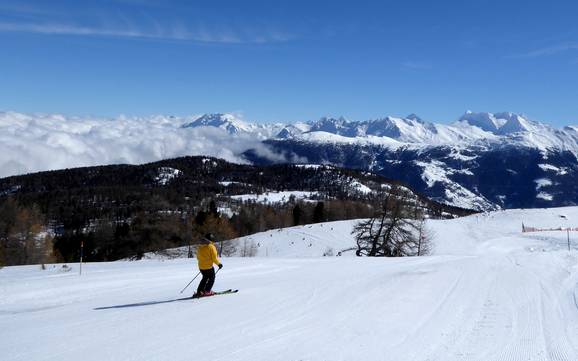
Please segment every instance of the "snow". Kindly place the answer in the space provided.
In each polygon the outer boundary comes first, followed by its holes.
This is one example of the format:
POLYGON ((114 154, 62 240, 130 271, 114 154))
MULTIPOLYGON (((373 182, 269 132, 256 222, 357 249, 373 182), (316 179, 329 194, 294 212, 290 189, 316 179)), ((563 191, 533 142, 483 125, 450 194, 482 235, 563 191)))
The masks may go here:
POLYGON ((360 182, 356 180, 355 180, 349 184, 359 193, 368 194, 374 191, 370 188, 360 182))
POLYGON ((551 180, 546 178, 540 178, 533 181, 536 183, 536 190, 540 190, 541 188, 550 186, 553 184, 551 180))
POLYGON ((276 203, 285 203, 289 202, 292 196, 297 200, 307 200, 315 197, 319 195, 319 192, 299 191, 283 191, 279 192, 267 192, 260 194, 253 194, 235 195, 230 197, 231 199, 243 201, 254 201, 258 203, 267 203, 271 204, 276 203))
POLYGON ((229 207, 218 207, 218 209, 217 209, 220 215, 223 215, 229 218, 233 217, 233 216, 238 213, 236 212, 231 208, 229 207))
POLYGON ((160 167, 158 170, 158 174, 155 178, 155 182, 160 185, 166 185, 173 179, 181 175, 183 171, 169 167, 160 167))
MULTIPOLYGON (((575 127, 566 127, 561 130, 539 122, 531 120, 525 116, 509 112, 495 113, 475 113, 467 111, 458 121, 451 124, 441 124, 426 122, 418 118, 413 117, 401 118, 389 116, 385 118, 363 121, 348 121, 342 118, 323 118, 316 122, 311 122, 312 126, 311 130, 301 133, 293 131, 290 138, 310 142, 356 144, 365 145, 372 144, 385 146, 395 149, 403 146, 422 149, 432 146, 450 146, 458 148, 479 147, 521 146, 541 150, 546 156, 550 149, 569 151, 578 156, 578 133, 575 127)), ((452 157, 465 161, 473 160, 473 158, 461 155, 458 150, 452 157)))
POLYGON ((226 187, 237 184, 235 185, 247 186, 248 184, 246 183, 234 181, 222 181, 218 183, 226 187))
POLYGON ((316 169, 328 167, 329 168, 333 168, 333 167, 328 165, 312 164, 296 164, 295 167, 297 167, 307 169, 316 169))
POLYGON ((441 167, 445 166, 445 164, 439 161, 435 161, 427 162, 419 161, 415 161, 415 164, 423 168, 422 178, 429 188, 433 187, 437 182, 447 182, 447 178, 445 170, 441 167))
POLYGON ((350 255, 354 253, 350 250, 357 245, 351 232, 353 225, 357 223, 357 220, 348 220, 342 221, 322 223, 278 229, 259 233, 237 239, 237 254, 242 255, 244 248, 247 249, 253 245, 256 249, 255 256, 259 257, 263 256, 268 257, 320 257, 329 252, 336 255, 340 252, 350 255))
POLYGON ((551 171, 558 172, 559 170, 559 168, 549 164, 538 164, 539 167, 544 171, 551 171))
POLYGON ((485 209, 495 209, 496 205, 491 202, 481 195, 477 195, 460 184, 451 180, 449 176, 456 173, 468 175, 472 175, 471 171, 464 169, 455 169, 448 167, 444 162, 433 160, 429 162, 414 161, 416 165, 420 166, 423 170, 421 176, 422 179, 430 189, 438 183, 444 184, 444 192, 445 198, 438 201, 447 202, 458 207, 482 210, 485 209))
POLYGON ((254 125, 249 124, 238 118, 234 115, 230 114, 205 114, 191 122, 182 126, 184 128, 190 128, 207 126, 216 127, 226 130, 229 134, 235 134, 241 132, 249 132, 254 129, 254 125))
POLYGON ((536 196, 536 198, 539 198, 547 201, 551 201, 553 200, 553 196, 551 194, 544 192, 539 192, 536 196))
POLYGON ((567 169, 566 168, 562 168, 556 167, 552 165, 548 164, 538 164, 539 167, 544 171, 552 171, 556 173, 558 175, 564 175, 568 173, 567 169))
POLYGON ((460 122, 464 122, 488 132, 494 132, 498 131, 500 127, 506 123, 506 120, 502 119, 497 119, 493 114, 489 113, 475 113, 468 110, 459 120, 460 122))
POLYGON ((218 163, 214 160, 209 158, 203 158, 202 161, 203 164, 208 165, 213 167, 217 167, 218 163))
POLYGON ((349 144, 370 145, 375 144, 384 146, 390 148, 395 149, 400 147, 405 144, 389 137, 367 136, 349 137, 322 131, 315 131, 313 132, 307 132, 294 137, 297 139, 306 142, 341 144, 349 144))
POLYGON ((534 361, 578 359, 578 287, 578 233, 571 232, 573 250, 567 251, 566 232, 521 233, 521 224, 543 228, 578 226, 578 207, 553 209, 511 210, 480 214, 458 219, 427 221, 435 237, 435 251, 433 256, 402 258, 315 257, 311 250, 333 245, 336 250, 353 242, 348 232, 353 222, 336 222, 298 227, 288 230, 251 236, 253 240, 270 246, 269 253, 251 258, 223 258, 224 268, 218 273, 215 289, 239 288, 239 293, 198 300, 170 301, 193 292, 196 282, 183 294, 178 293, 197 273, 195 260, 186 259, 84 264, 82 277, 76 264, 66 273, 59 266, 42 271, 39 266, 7 267, 0 269, 0 354, 3 360, 196 360, 282 360, 393 360, 397 361, 458 360, 534 361), (308 237, 315 246, 289 246, 285 243, 293 236, 308 237))
POLYGON ((457 160, 465 161, 466 162, 471 161, 477 158, 478 156, 476 155, 468 156, 461 153, 462 149, 461 149, 457 147, 453 147, 451 150, 451 155, 450 153, 449 157, 457 160))

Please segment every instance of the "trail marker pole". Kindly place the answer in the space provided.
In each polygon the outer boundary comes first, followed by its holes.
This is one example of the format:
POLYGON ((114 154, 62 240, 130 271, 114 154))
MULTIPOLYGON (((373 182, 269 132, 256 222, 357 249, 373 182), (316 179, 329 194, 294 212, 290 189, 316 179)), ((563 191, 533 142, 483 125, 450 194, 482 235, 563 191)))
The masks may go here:
POLYGON ((83 242, 81 239, 80 252, 80 258, 79 271, 79 275, 82 275, 82 270, 83 254, 83 242))
POLYGON ((569 253, 570 251, 570 239, 569 234, 570 230, 568 228, 567 231, 567 236, 568 248, 569 253))

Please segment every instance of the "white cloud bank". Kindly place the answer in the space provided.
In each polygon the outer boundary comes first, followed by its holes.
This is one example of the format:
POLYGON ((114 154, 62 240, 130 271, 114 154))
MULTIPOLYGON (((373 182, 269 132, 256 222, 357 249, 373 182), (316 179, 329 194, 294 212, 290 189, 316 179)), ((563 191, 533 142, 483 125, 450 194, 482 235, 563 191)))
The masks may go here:
POLYGON ((114 119, 102 119, 71 117, 56 115, 32 115, 13 112, 0 112, 0 177, 49 170, 86 166, 127 163, 138 164, 186 155, 208 155, 239 163, 246 162, 240 155, 243 151, 253 148, 260 154, 271 155, 269 151, 259 140, 249 136, 237 135, 230 135, 218 128, 180 128, 183 123, 192 121, 187 119, 158 116, 145 118, 121 117, 114 119))

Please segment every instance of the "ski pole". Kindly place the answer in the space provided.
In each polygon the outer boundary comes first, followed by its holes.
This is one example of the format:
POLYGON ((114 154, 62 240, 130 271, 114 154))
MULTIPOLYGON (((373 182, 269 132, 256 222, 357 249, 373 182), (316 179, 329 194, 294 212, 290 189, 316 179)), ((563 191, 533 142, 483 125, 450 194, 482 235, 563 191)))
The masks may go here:
POLYGON ((184 293, 183 292, 187 287, 188 289, 188 287, 201 273, 202 272, 198 272, 196 276, 180 291, 180 293, 184 293))

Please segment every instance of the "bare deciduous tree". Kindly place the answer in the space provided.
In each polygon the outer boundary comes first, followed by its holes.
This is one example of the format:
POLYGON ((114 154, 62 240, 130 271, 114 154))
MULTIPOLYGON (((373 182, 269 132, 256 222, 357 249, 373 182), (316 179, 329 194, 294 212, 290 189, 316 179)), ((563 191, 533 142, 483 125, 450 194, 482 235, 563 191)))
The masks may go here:
POLYGON ((243 244, 241 250, 241 256, 244 257, 254 257, 256 256, 258 251, 258 247, 257 246, 253 240, 247 240, 247 238, 243 238, 243 244))
POLYGON ((384 257, 393 257, 423 255, 430 249, 430 242, 422 216, 419 220, 413 218, 411 203, 408 202, 400 188, 395 186, 384 192, 380 205, 375 211, 374 215, 368 219, 360 222, 355 226, 352 232, 357 242, 357 248, 356 255, 361 256, 384 257))
POLYGON ((433 249, 433 245, 431 241, 433 239, 434 235, 433 231, 427 227, 425 218, 421 218, 417 220, 417 256, 421 256, 430 254, 433 249))

